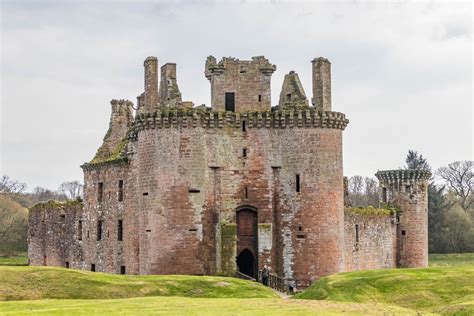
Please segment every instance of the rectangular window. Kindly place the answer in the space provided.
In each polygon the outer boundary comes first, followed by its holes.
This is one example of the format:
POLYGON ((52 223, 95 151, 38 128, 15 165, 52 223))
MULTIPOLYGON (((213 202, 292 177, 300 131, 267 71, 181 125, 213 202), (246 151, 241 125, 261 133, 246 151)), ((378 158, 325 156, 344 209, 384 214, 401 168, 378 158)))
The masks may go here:
POLYGON ((97 200, 98 202, 102 202, 103 196, 103 182, 99 182, 98 185, 97 196, 97 200))
POLYGON ((97 223, 97 241, 100 241, 102 238, 102 220, 99 220, 97 223))
POLYGON ((69 262, 65 262, 65 266, 68 270, 69 268, 69 262))
POLYGON ((118 220, 118 232, 117 230, 118 237, 118 241, 122 241, 123 239, 123 220, 118 220))
POLYGON ((120 274, 124 275, 125 273, 126 275, 126 267, 124 266, 120 266, 120 274))
POLYGON ((258 102, 261 102, 262 100, 262 96, 260 95, 258 95, 258 102))
POLYGON ((248 189, 246 186, 244 189, 244 198, 247 199, 248 199, 248 189))
POLYGON ((296 192, 300 192, 301 187, 300 186, 300 175, 298 174, 296 174, 296 192))
POLYGON ((355 235, 356 243, 360 242, 359 241, 359 226, 357 223, 355 226, 355 235))
POLYGON ((243 148, 242 155, 244 158, 247 157, 247 149, 245 148, 243 148))
POLYGON ((91 271, 94 272, 96 271, 96 267, 95 264, 91 264, 91 271))
POLYGON ((410 185, 406 185, 405 188, 405 193, 411 193, 411 186, 410 185))
POLYGON ((290 102, 291 100, 291 93, 288 93, 286 96, 287 102, 290 102))
POLYGON ((121 202, 123 201, 123 180, 119 180, 118 185, 118 201, 121 202))
POLYGON ((235 93, 225 93, 225 111, 235 112, 235 93))
POLYGON ((245 132, 246 132, 246 122, 244 119, 242 122, 242 131, 245 132))
POLYGON ((402 236, 405 236, 406 235, 406 231, 404 230, 401 231, 402 236))
POLYGON ((79 220, 78 223, 78 240, 82 240, 82 236, 83 226, 82 220, 79 220))
POLYGON ((387 202, 387 188, 383 187, 385 188, 382 188, 382 200, 383 202, 387 202))

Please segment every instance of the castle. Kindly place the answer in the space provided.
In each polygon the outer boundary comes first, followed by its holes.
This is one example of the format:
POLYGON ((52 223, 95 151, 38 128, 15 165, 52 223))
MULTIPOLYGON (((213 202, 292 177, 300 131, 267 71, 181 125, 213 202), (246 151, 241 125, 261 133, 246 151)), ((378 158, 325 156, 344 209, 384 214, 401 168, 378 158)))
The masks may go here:
POLYGON ((136 111, 132 102, 124 100, 111 100, 112 112, 108 131, 94 158, 81 166, 84 172, 84 201, 40 203, 30 210, 28 239, 30 264, 55 266, 120 274, 164 274, 233 275, 237 270, 253 278, 265 264, 276 275, 296 289, 305 288, 320 277, 344 271, 401 267, 426 267, 428 259, 427 246, 427 183, 430 173, 419 170, 394 170, 377 172, 383 209, 346 207, 343 173, 342 134, 348 122, 344 114, 332 111, 330 62, 323 57, 312 60, 312 100, 308 100, 297 73, 292 71, 285 76, 277 106, 271 107, 271 77, 277 67, 262 56, 246 60, 223 58, 219 61, 210 55, 205 63, 205 76, 211 84, 211 108, 182 100, 177 80, 176 64, 168 63, 161 67, 161 77, 158 81, 158 59, 149 56, 144 62, 145 92, 138 96, 136 111))

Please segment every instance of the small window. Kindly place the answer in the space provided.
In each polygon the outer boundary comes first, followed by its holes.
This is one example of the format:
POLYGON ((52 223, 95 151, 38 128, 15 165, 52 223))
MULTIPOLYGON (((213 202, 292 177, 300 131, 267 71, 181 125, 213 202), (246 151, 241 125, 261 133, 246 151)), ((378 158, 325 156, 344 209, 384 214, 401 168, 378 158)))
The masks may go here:
POLYGON ((245 148, 243 148, 242 155, 244 158, 247 157, 247 149, 245 148))
POLYGON ((148 196, 148 192, 144 192, 143 195, 144 196, 148 196))
POLYGON ((65 222, 65 214, 61 214, 60 216, 61 222, 65 222))
POLYGON ((235 112, 235 93, 225 93, 225 111, 235 112))
POLYGON ((248 199, 248 189, 246 186, 244 189, 244 198, 247 199, 248 199))
POLYGON ((100 241, 102 238, 102 220, 99 220, 97 223, 97 241, 100 241))
POLYGON ((382 188, 382 200, 383 202, 387 202, 387 188, 383 187, 385 188, 382 188))
POLYGON ((187 190, 189 191, 187 192, 192 193, 200 193, 200 191, 201 190, 192 188, 187 190))
POLYGON ((123 220, 118 220, 117 237, 118 241, 123 241, 123 220))
POLYGON ((120 266, 120 274, 124 275, 125 273, 126 275, 126 267, 124 266, 120 266))
POLYGON ((87 231, 87 238, 88 240, 90 236, 89 231, 88 229, 87 231))
POLYGON ((300 192, 301 189, 300 184, 300 175, 298 174, 296 174, 296 192, 300 192))
POLYGON ((410 185, 406 185, 405 188, 405 193, 411 193, 411 186, 410 185))
POLYGON ((406 235, 406 231, 404 230, 402 230, 401 233, 402 236, 405 236, 406 235))
POLYGON ((123 201, 123 180, 119 180, 118 185, 118 201, 121 202, 123 201))
POLYGON ((242 131, 245 132, 246 132, 246 122, 244 119, 242 122, 242 131))
POLYGON ((66 261, 65 264, 65 268, 69 269, 69 262, 66 261))
POLYGON ((302 231, 302 226, 298 226, 298 231, 302 231))
POLYGON ((261 102, 262 101, 262 97, 259 93, 258 98, 258 102, 261 102))
POLYGON ((359 241, 359 226, 357 223, 355 226, 355 240, 357 244, 359 241))
POLYGON ((291 93, 287 93, 289 94, 286 94, 286 98, 289 103, 291 100, 291 93))
POLYGON ((83 226, 82 220, 79 220, 78 223, 78 240, 82 240, 82 236, 83 226))
POLYGON ((90 270, 93 272, 97 271, 96 270, 96 265, 95 264, 91 264, 91 266, 90 270))
POLYGON ((98 184, 97 199, 98 202, 102 202, 103 198, 103 182, 99 182, 98 184))

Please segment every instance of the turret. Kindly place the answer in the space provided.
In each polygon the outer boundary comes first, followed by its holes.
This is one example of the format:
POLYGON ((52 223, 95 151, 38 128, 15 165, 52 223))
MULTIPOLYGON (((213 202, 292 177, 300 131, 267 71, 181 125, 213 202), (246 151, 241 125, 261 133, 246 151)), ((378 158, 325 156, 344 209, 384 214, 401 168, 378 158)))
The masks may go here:
POLYGON ((387 171, 378 171, 376 174, 380 184, 380 194, 381 202, 394 207, 398 210, 397 223, 397 265, 400 267, 428 267, 428 195, 427 191, 428 183, 431 173, 426 170, 389 170, 387 171))
POLYGON ((327 111, 331 111, 331 64, 328 59, 321 57, 312 60, 312 78, 313 80, 312 85, 313 93, 312 104, 319 110, 327 111))
POLYGON ((241 60, 229 57, 225 58, 218 62, 214 56, 208 56, 205 67, 205 76, 211 83, 211 105, 214 110, 221 111, 239 112, 252 111, 268 111, 271 107, 271 92, 270 87, 272 74, 276 70, 276 66, 272 64, 263 56, 252 57, 251 60, 241 60))
POLYGON ((153 112, 157 108, 158 104, 158 61, 156 57, 151 56, 145 59, 144 66, 144 74, 145 94, 144 101, 145 105, 144 112, 153 112))

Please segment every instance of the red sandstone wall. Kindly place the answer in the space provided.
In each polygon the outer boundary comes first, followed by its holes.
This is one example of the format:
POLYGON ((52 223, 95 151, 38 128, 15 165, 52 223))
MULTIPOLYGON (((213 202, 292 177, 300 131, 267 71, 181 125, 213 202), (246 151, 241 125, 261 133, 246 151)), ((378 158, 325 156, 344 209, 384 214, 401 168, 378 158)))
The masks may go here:
POLYGON ((77 220, 82 216, 82 203, 74 201, 62 203, 51 201, 44 203, 40 203, 32 207, 29 212, 28 227, 28 256, 30 265, 36 265, 59 266, 65 267, 68 261, 70 268, 82 268, 83 257, 82 246, 76 242, 77 236, 77 220))
POLYGON ((366 215, 349 212, 346 212, 344 220, 345 232, 345 271, 350 271, 389 268, 395 268, 397 263, 397 252, 396 243, 397 233, 395 216, 387 215, 366 215), (359 234, 358 243, 356 240, 356 224, 359 228, 359 234))

